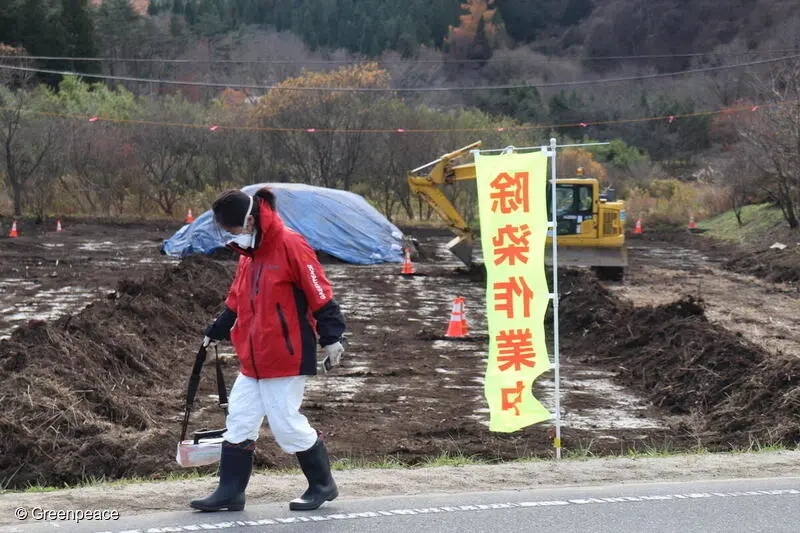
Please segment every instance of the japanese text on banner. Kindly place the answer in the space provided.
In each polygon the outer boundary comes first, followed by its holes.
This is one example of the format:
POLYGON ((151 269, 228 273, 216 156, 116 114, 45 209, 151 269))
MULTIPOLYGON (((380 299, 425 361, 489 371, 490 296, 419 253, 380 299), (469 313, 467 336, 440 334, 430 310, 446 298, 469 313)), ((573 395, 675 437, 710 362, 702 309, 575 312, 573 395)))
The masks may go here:
POLYGON ((487 273, 486 299, 489 336, 489 351, 484 390, 490 412, 490 431, 513 432, 525 427, 551 418, 551 414, 532 394, 533 383, 538 376, 551 369, 545 338, 544 317, 550 300, 545 268, 545 248, 548 222, 546 195, 548 157, 542 152, 493 155, 475 154, 478 191, 482 251, 487 273))

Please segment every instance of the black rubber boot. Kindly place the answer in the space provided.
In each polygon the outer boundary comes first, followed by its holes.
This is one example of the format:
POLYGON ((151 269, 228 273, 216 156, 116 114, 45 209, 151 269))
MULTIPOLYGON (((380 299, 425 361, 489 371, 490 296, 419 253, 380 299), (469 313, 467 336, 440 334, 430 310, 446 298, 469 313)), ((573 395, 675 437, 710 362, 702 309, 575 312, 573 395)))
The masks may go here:
POLYGON ((250 439, 239 444, 232 444, 225 441, 222 444, 220 466, 219 471, 220 477, 217 489, 210 495, 203 499, 191 500, 190 507, 203 511, 240 511, 244 509, 245 503, 245 490, 248 484, 252 471, 255 442, 250 439))
POLYGON ((314 510, 320 507, 324 502, 334 500, 338 495, 338 488, 331 474, 330 462, 326 447, 320 437, 310 449, 296 454, 302 470, 308 481, 309 487, 300 497, 291 501, 289 505, 290 510, 314 510))

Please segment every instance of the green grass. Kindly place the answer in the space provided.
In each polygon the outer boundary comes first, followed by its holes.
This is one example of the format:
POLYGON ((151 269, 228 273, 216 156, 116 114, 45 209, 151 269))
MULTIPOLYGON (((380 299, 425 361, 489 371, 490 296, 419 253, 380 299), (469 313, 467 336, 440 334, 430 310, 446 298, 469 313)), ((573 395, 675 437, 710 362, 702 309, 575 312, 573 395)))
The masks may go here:
MULTIPOLYGON (((87 478, 83 482, 73 486, 54 487, 50 486, 31 486, 22 491, 34 493, 51 492, 64 489, 97 486, 101 485, 106 487, 123 486, 131 484, 154 483, 199 479, 206 477, 211 474, 193 469, 168 474, 163 478, 154 479, 138 477, 114 480, 108 480, 101 478, 87 478)), ((355 469, 396 469, 411 468, 412 465, 405 463, 396 456, 387 456, 381 461, 366 461, 355 458, 343 458, 332 462, 331 468, 335 471, 355 469)), ((459 466, 477 464, 490 464, 485 461, 464 455, 460 452, 452 453, 445 452, 437 456, 430 457, 413 465, 413 468, 419 468, 443 466, 459 466)), ((285 469, 272 469, 259 472, 272 475, 301 474, 300 468, 289 468, 285 469)))
POLYGON ((740 243, 757 241, 758 239, 767 235, 785 223, 780 209, 770 204, 745 205, 742 209, 742 224, 740 228, 733 210, 728 211, 709 219, 698 222, 698 228, 707 231, 705 235, 722 240, 740 243))
MULTIPOLYGON (((449 466, 486 465, 499 464, 504 462, 484 460, 457 452, 451 453, 446 452, 437 456, 433 456, 412 465, 404 462, 396 456, 387 456, 381 461, 363 461, 353 458, 340 459, 333 462, 332 469, 336 471, 355 469, 413 469, 449 466)), ((623 451, 618 455, 595 454, 593 450, 593 440, 576 442, 573 448, 562 450, 562 461, 583 461, 594 459, 673 457, 710 454, 714 453, 701 446, 686 450, 677 450, 669 441, 659 445, 643 444, 641 448, 623 451)), ((88 478, 78 485, 58 487, 46 486, 31 486, 20 492, 35 493, 43 493, 72 488, 91 487, 120 487, 133 484, 158 483, 175 481, 192 480, 216 476, 213 474, 192 470, 186 470, 157 479, 145 478, 133 478, 114 480, 107 480, 100 478, 88 478)), ((800 446, 790 447, 775 443, 753 441, 750 446, 727 450, 726 454, 757 453, 766 453, 784 451, 800 451, 800 446)), ((289 469, 257 470, 258 474, 275 475, 302 475, 298 467, 289 469)), ((550 461, 554 459, 530 456, 513 461, 506 461, 503 463, 522 463, 550 461)), ((0 490, 0 493, 21 491, 0 490)))
POLYGON ((464 455, 462 452, 444 452, 436 456, 427 457, 420 461, 414 463, 413 465, 405 462, 397 456, 386 456, 380 461, 365 461, 354 458, 337 459, 332 465, 332 470, 365 469, 393 469, 420 468, 444 466, 459 466, 481 464, 489 464, 489 462, 476 457, 464 455))
POLYGON ((479 464, 483 464, 487 462, 478 458, 464 455, 461 452, 453 453, 446 452, 438 456, 430 458, 419 465, 421 467, 455 466, 459 466, 479 464))
MULTIPOLYGON (((137 477, 109 480, 102 478, 89 477, 82 482, 76 485, 54 486, 46 486, 36 485, 30 486, 20 492, 35 493, 39 493, 52 492, 66 489, 77 488, 101 486, 106 487, 120 487, 135 484, 166 482, 200 479, 206 477, 207 474, 194 470, 187 470, 182 472, 172 473, 167 475, 162 478, 156 479, 137 477)), ((19 492, 2 490, 0 494, 4 492, 19 492)))

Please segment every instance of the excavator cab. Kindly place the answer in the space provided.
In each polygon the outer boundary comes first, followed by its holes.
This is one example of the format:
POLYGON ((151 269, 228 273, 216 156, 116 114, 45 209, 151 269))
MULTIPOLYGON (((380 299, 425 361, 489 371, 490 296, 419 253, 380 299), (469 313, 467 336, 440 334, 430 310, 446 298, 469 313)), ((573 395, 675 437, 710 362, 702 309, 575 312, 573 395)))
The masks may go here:
MULTIPOLYGON (((556 188, 556 219, 557 236, 568 235, 576 235, 581 233, 583 222, 587 220, 591 220, 594 214, 593 189, 592 184, 565 184, 557 183, 556 188)), ((552 200, 551 185, 548 181, 546 194, 548 221, 552 223, 552 200)))
MULTIPOLYGON (((555 193, 556 209, 556 222, 555 227, 558 246, 558 265, 586 267, 592 268, 601 280, 621 281, 624 276, 624 270, 627 266, 627 251, 624 240, 624 202, 611 201, 600 192, 599 181, 589 178, 579 177, 557 180, 555 193)), ((550 181, 547 185, 547 201, 548 221, 552 221, 552 194, 550 181)), ((548 264, 552 264, 551 251, 552 232, 548 234, 546 253, 548 264)))

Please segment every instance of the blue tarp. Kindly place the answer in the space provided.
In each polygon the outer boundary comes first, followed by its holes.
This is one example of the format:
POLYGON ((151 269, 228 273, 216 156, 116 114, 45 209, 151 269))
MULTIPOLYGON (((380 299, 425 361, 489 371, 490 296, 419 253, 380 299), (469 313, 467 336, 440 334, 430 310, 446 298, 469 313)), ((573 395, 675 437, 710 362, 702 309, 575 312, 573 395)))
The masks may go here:
MULTIPOLYGON (((403 261, 403 233, 360 196, 347 191, 290 183, 262 183, 244 187, 240 190, 252 195, 263 186, 271 187, 276 196, 276 207, 286 226, 303 235, 314 249, 328 254, 348 263, 359 264, 398 263, 403 261)), ((224 240, 229 235, 215 227, 212 216, 212 210, 208 210, 163 242, 162 250, 166 255, 181 257, 196 253, 208 254, 225 245, 224 240)))

